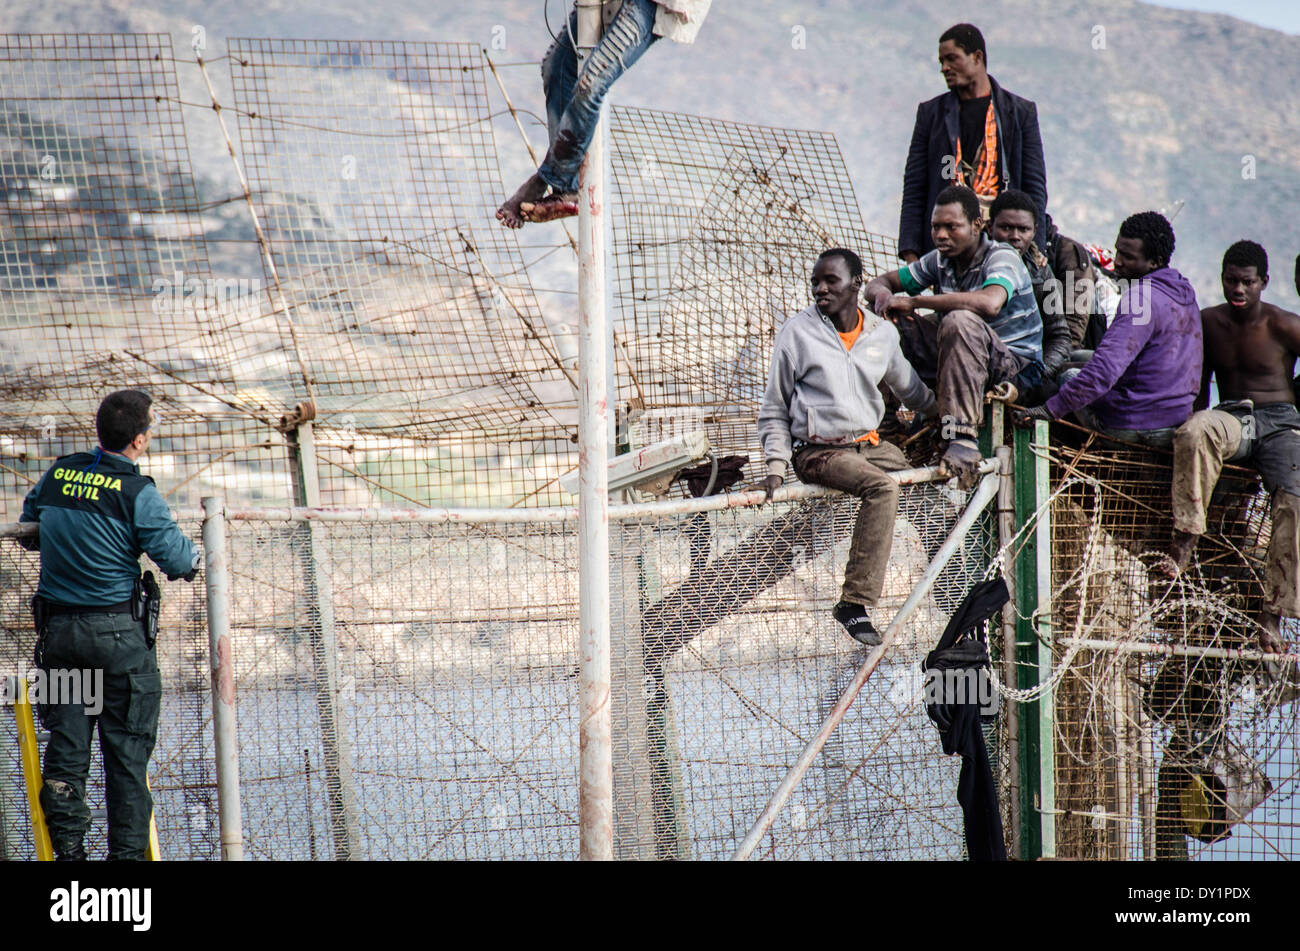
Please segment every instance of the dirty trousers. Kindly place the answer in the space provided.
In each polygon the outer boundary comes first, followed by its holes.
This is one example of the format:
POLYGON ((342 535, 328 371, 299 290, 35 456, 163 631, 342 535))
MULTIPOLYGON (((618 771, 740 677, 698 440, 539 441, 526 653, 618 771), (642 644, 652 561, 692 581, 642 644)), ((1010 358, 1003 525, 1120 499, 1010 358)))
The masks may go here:
POLYGON ((800 481, 844 491, 860 499, 861 504, 854 527, 841 595, 843 601, 872 607, 880 596, 892 546, 894 526, 898 508, 899 485, 885 473, 907 468, 909 464, 899 448, 887 441, 874 446, 865 441, 849 446, 828 446, 807 445, 797 450, 793 459, 794 470, 800 481))
POLYGON ((954 310, 943 315, 919 314, 911 320, 899 319, 895 321, 904 355, 927 384, 935 387, 941 420, 958 434, 976 439, 982 419, 985 392, 1001 382, 1014 379, 1031 362, 1011 352, 983 318, 970 311, 954 310))
POLYGON ((108 827, 108 859, 137 860, 145 858, 153 801, 146 782, 147 764, 155 745, 160 712, 161 682, 154 649, 146 645, 142 623, 125 614, 86 613, 55 616, 48 621, 41 670, 92 671, 92 677, 79 676, 79 684, 94 684, 94 671, 102 671, 102 696, 88 696, 93 690, 83 690, 80 697, 47 697, 43 700, 76 700, 68 703, 41 702, 37 709, 50 737, 45 753, 40 799, 55 852, 62 855, 75 854, 89 825, 90 813, 85 796, 90 763, 92 735, 98 730, 103 760, 108 827))
POLYGON ((1288 617, 1300 617, 1300 412, 1292 404, 1280 403, 1251 407, 1247 404, 1221 404, 1219 408, 1194 413, 1177 431, 1174 438, 1173 518, 1175 530, 1197 535, 1206 532, 1206 514, 1224 462, 1230 461, 1254 466, 1271 496, 1272 526, 1265 575, 1265 611, 1288 617))

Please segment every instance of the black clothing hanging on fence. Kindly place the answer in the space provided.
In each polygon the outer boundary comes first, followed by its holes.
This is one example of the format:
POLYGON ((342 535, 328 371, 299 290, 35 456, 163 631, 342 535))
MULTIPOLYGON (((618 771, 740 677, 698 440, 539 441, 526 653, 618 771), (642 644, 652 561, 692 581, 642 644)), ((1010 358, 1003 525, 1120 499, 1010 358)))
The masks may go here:
POLYGON ((975 585, 955 611, 935 649, 928 654, 921 667, 925 673, 927 712, 940 730, 944 753, 962 755, 957 797, 963 811, 968 857, 973 861, 1007 860, 998 800, 980 720, 996 718, 996 707, 984 623, 1010 599, 1004 579, 998 578, 975 585), (992 700, 992 710, 982 710, 982 700, 992 700), (963 673, 945 675, 944 670, 963 673))

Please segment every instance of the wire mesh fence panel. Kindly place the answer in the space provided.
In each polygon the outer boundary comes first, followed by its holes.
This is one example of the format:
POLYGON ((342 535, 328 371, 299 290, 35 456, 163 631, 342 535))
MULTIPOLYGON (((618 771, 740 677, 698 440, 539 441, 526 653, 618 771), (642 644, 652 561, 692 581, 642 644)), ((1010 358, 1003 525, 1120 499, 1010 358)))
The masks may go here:
POLYGON ((774 335, 784 320, 810 305, 808 278, 818 253, 835 245, 858 252, 868 277, 893 268, 892 240, 865 232, 847 170, 833 134, 767 127, 622 106, 611 111, 610 127, 617 326, 632 369, 620 382, 620 397, 668 414, 686 414, 699 421, 718 452, 757 454, 755 420, 766 379, 774 335))
POLYGON ((481 50, 469 44, 231 39, 232 79, 243 162, 275 265, 267 274, 288 302, 286 352, 295 373, 294 391, 316 399, 320 449, 328 464, 320 474, 325 504, 511 504, 559 499, 553 480, 568 468, 576 426, 575 375, 565 365, 532 290, 516 238, 493 218, 501 184, 481 50))
POLYGON ((245 837, 249 856, 267 858, 567 858, 576 850, 576 578, 568 533, 542 525, 289 524, 251 521, 231 523, 232 616, 245 837), (306 603, 312 590, 333 601, 329 609, 313 612, 306 603))
MULTIPOLYGON (((162 858, 174 860, 219 858, 204 585, 162 581, 163 595, 156 654, 164 686, 157 743, 148 769, 162 858)), ((39 577, 39 554, 24 550, 14 537, 0 537, 0 677, 25 677, 31 686, 37 683, 32 656, 36 638, 29 606, 39 577)), ((35 854, 19 751, 12 694, 7 691, 0 718, 0 846, 6 859, 33 859, 35 854)), ((93 756, 86 790, 87 801, 96 814, 85 841, 91 858, 103 858, 106 851, 102 760, 97 739, 92 739, 93 756)), ((181 530, 197 541, 200 534, 198 521, 181 520, 181 530)), ((42 730, 38 716, 35 729, 42 730)))
MULTIPOLYGON (((630 858, 725 858, 731 855, 867 656, 829 614, 839 596, 856 501, 820 499, 778 509, 736 509, 651 523, 623 523, 614 537, 614 634, 615 832, 617 854, 630 858)), ((938 639, 947 618, 934 596, 927 598, 841 724, 756 854, 771 858, 957 858, 962 854, 962 819, 955 800, 957 763, 944 756, 921 700, 920 661, 938 639)), ((904 517, 896 525, 889 575, 874 614, 881 629, 900 607, 956 519, 957 501, 926 485, 904 488, 904 517)), ((990 557, 986 524, 959 552, 945 583, 956 587, 984 576, 990 557)))
POLYGON ((175 502, 192 505, 215 489, 273 502, 285 500, 288 487, 281 458, 268 453, 266 415, 279 410, 243 404, 227 358, 246 291, 235 279, 212 277, 204 235, 212 223, 203 213, 189 159, 170 36, 159 34, 87 35, 0 35, 0 217, 0 477, 4 513, 14 518, 26 492, 55 457, 94 446, 93 416, 100 399, 114 388, 141 387, 152 393, 161 418, 149 467, 166 478, 165 493, 175 502))
MULTIPOLYGON (((387 521, 274 522, 243 512, 231 524, 232 622, 245 838, 250 856, 270 858, 570 858, 577 850, 577 589, 575 524, 569 521, 410 523, 387 521), (329 606, 312 609, 313 591, 329 606)), ((613 712, 616 855, 623 858, 722 858, 731 853, 865 656, 829 616, 838 592, 856 501, 822 500, 617 522, 614 529, 613 712)), ((920 699, 919 660, 937 638, 947 617, 932 597, 923 605, 773 834, 769 854, 781 857, 959 857, 962 847, 954 762, 943 756, 920 699)), ((882 625, 903 602, 965 501, 933 486, 910 486, 895 534, 894 556, 878 616, 882 625)), ((962 548, 949 572, 952 583, 973 582, 986 573, 991 557, 987 523, 962 548)))
POLYGON ((110 389, 137 386, 152 393, 165 422, 146 467, 167 479, 168 497, 187 506, 214 492, 232 501, 278 504, 290 499, 294 485, 274 423, 304 396, 317 400, 317 451, 324 504, 538 504, 561 499, 557 482, 575 456, 575 371, 561 364, 573 346, 553 333, 536 300, 516 239, 492 218, 500 183, 482 53, 470 45, 237 40, 229 44, 233 107, 224 88, 212 87, 213 101, 238 117, 239 162, 247 171, 254 197, 213 193, 214 181, 196 178, 186 146, 186 123, 216 125, 214 109, 180 99, 170 36, 8 36, 0 40, 0 112, 5 133, 0 158, 6 228, 0 236, 0 356, 6 405, 0 419, 7 513, 13 514, 43 465, 93 439, 92 411, 110 389), (241 249, 260 248, 258 223, 275 267, 265 270, 241 249), (213 274, 208 237, 217 243, 222 272, 213 274))
POLYGON ((1065 668, 1056 696, 1056 780, 1058 853, 1065 857, 1101 859, 1293 859, 1297 857, 1297 696, 1300 692, 1295 662, 1259 660, 1255 619, 1262 605, 1264 563, 1269 534, 1268 501, 1252 471, 1226 468, 1209 510, 1208 525, 1191 568, 1174 583, 1153 572, 1170 539, 1171 455, 1129 447, 1099 438, 1071 437, 1051 450, 1055 496, 1052 508, 1057 663, 1065 668))

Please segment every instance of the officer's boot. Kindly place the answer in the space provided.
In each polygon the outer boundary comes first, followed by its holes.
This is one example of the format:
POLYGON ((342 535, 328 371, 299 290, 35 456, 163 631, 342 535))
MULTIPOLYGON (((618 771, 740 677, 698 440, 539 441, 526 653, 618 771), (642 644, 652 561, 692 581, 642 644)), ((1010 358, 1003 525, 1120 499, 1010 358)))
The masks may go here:
POLYGON ((85 851, 83 841, 79 838, 75 839, 68 838, 52 840, 56 861, 87 861, 87 855, 85 851))
POLYGON ((83 840, 90 821, 90 811, 83 798, 79 784, 46 778, 39 795, 39 799, 44 815, 52 846, 58 861, 87 861, 83 840))

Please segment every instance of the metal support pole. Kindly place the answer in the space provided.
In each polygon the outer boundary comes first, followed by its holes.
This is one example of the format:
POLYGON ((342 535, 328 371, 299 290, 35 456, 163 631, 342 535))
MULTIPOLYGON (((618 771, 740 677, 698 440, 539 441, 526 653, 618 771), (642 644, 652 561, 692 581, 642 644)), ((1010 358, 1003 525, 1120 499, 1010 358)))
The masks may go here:
MULTIPOLYGON (((326 555, 325 528, 317 522, 306 522, 295 535, 302 575, 307 638, 311 644, 315 693, 321 729, 322 754, 335 859, 352 860, 360 837, 356 806, 348 720, 340 705, 337 667, 338 649, 334 619, 332 586, 326 555)), ((288 439, 296 474, 294 486, 297 504, 313 508, 321 507, 313 424, 315 405, 307 400, 281 419, 280 428, 288 439)))
POLYGON ((234 684, 234 666, 230 630, 230 597, 224 507, 222 498, 206 497, 201 500, 204 513, 202 532, 205 557, 204 570, 209 638, 209 658, 211 673, 213 722, 221 851, 223 861, 243 861, 242 825, 234 684))
POLYGON ((995 469, 985 473, 962 515, 917 584, 884 633, 881 644, 873 648, 812 741, 807 746, 772 796, 760 817, 732 856, 732 861, 743 861, 749 857, 774 823, 777 816, 860 692, 917 607, 922 603, 944 568, 998 491, 999 476, 995 469))
MULTIPOLYGON (((581 168, 579 191, 579 434, 580 660, 579 788, 580 858, 588 861, 613 859, 612 776, 610 689, 610 607, 608 483, 609 427, 605 277, 605 224, 603 116, 581 168)), ((603 31, 601 2, 578 0, 578 47, 588 50, 596 45, 603 31)))
POLYGON ((1110 695, 1110 715, 1115 757, 1115 784, 1114 801, 1109 812, 1113 819, 1108 819, 1101 841, 1102 857, 1109 860, 1127 861, 1132 799, 1130 792, 1131 773, 1129 759, 1130 737, 1128 727, 1129 701, 1125 678, 1127 665, 1120 661, 1111 673, 1107 691, 1110 695))
POLYGON ((1155 857, 1155 826, 1156 780, 1153 728, 1146 716, 1141 698, 1135 690, 1134 703, 1134 713, 1139 739, 1139 767, 1140 771, 1139 806, 1142 848, 1141 858, 1151 862, 1155 857))
MULTIPOLYGON (((1050 468, 1046 457, 1036 454, 1033 447, 1049 445, 1048 423, 1039 420, 1032 430, 1014 429, 1014 481, 1016 488, 1016 520, 1019 525, 1034 520, 1034 528, 1026 538, 1015 562, 1017 613, 1017 688, 1024 689, 1037 687, 1050 681, 1052 664, 1050 512, 1042 511, 1050 491, 1050 468)), ((1047 689, 1035 700, 1021 705, 1019 721, 1021 843, 1022 859, 1055 857, 1055 749, 1054 690, 1047 689)))
MULTIPOLYGON (((1011 856, 1022 859, 1020 847, 1020 821, 1019 704, 1010 701, 1003 708, 1005 712, 1006 760, 1010 790, 1011 832, 1011 856)), ((1008 548, 1015 536, 1015 497, 1012 473, 1012 449, 1002 444, 995 450, 999 464, 998 520, 999 546, 1009 559, 1013 555, 1008 548)), ((1016 660, 1017 654, 1016 631, 1016 571, 1004 570, 1003 575, 1010 595, 1008 603, 1003 609, 1002 642, 1003 683, 1010 688, 1017 687, 1016 660)))

